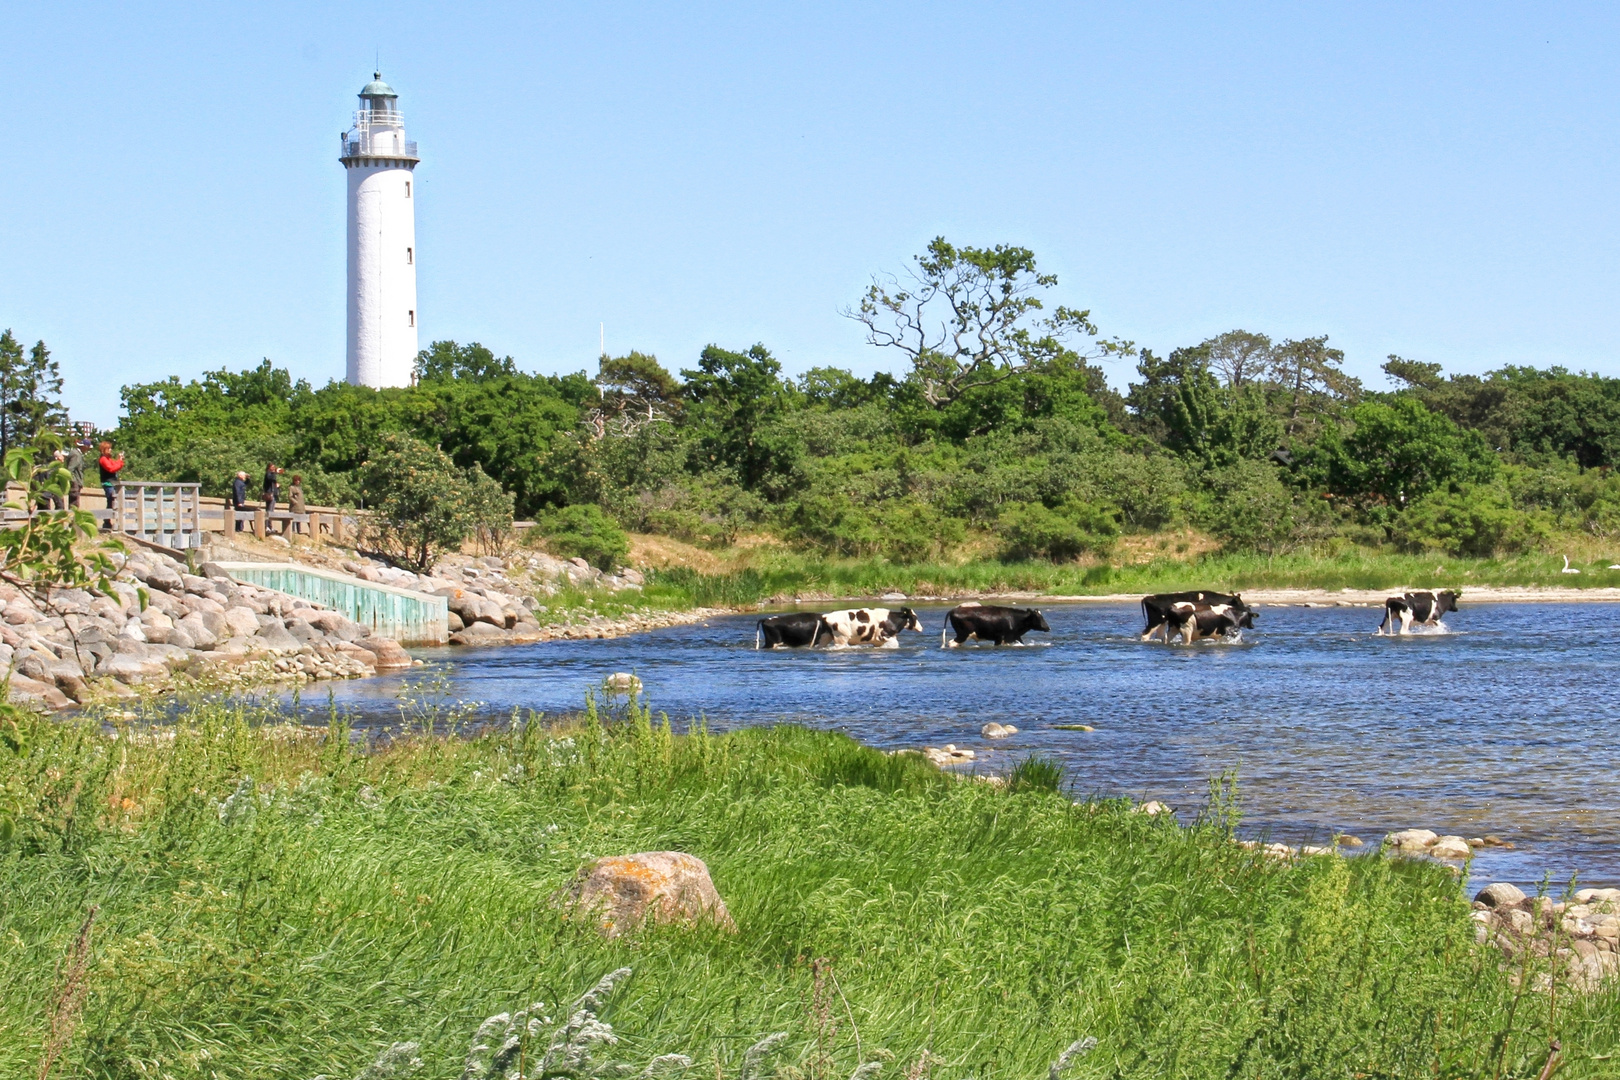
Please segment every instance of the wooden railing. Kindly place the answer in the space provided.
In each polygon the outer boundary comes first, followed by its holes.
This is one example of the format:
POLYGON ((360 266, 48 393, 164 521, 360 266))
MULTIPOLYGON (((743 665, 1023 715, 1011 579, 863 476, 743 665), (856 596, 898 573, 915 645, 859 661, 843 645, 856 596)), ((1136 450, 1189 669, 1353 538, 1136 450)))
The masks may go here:
MULTIPOLYGON (((107 507, 102 489, 86 485, 81 494, 80 506, 115 532, 178 548, 200 547, 204 534, 212 533, 224 535, 242 531, 263 539, 272 533, 299 533, 312 537, 326 537, 337 543, 353 539, 359 518, 366 512, 307 504, 303 513, 293 514, 282 501, 271 513, 260 503, 238 511, 227 499, 200 495, 200 484, 188 483, 126 482, 113 487, 113 506, 107 507)), ((0 514, 0 522, 8 525, 28 518, 27 512, 10 509, 0 514)), ((5 502, 21 504, 24 492, 18 485, 6 485, 5 502)))

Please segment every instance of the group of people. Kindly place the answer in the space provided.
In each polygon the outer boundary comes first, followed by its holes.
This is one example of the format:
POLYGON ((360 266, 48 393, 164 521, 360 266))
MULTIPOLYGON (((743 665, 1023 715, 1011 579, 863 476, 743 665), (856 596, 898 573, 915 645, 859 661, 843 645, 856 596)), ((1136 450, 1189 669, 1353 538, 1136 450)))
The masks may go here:
POLYGON ((97 447, 88 437, 70 442, 66 447, 57 449, 52 458, 69 473, 69 485, 66 497, 51 493, 44 495, 46 509, 80 508, 88 452, 94 449, 98 455, 97 463, 107 508, 113 509, 118 474, 126 465, 122 451, 114 455, 112 444, 108 441, 101 441, 97 447))
MULTIPOLYGON (((261 497, 267 514, 274 513, 281 488, 280 478, 286 470, 272 462, 267 464, 263 480, 261 497)), ((238 471, 232 481, 232 505, 236 511, 245 511, 251 509, 248 499, 248 472, 238 471)), ((288 510, 294 515, 307 513, 301 475, 293 475, 287 491, 288 510)), ((243 531, 243 522, 236 521, 236 531, 243 531)))

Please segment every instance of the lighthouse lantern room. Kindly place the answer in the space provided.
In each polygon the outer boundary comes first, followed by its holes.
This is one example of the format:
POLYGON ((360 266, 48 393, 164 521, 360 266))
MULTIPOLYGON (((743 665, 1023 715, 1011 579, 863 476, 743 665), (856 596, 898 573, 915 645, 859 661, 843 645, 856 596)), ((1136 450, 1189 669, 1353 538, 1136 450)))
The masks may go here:
POLYGON ((378 388, 410 385, 418 347, 414 221, 413 171, 419 161, 416 143, 408 140, 394 90, 378 74, 359 92, 360 105, 351 128, 342 134, 341 161, 346 168, 348 184, 347 273, 347 380, 352 384, 378 388))

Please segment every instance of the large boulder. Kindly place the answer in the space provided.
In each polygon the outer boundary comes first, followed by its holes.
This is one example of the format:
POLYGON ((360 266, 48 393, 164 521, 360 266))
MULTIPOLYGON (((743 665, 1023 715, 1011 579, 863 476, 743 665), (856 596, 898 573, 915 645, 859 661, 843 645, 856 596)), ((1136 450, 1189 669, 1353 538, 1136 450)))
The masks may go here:
POLYGON ((1388 848, 1402 854, 1424 854, 1435 844, 1439 837, 1435 832, 1425 829, 1407 829, 1387 834, 1384 841, 1388 848))
POLYGON ((660 851, 601 858, 581 869, 573 881, 559 894, 558 900, 572 918, 585 919, 608 938, 635 931, 648 922, 659 924, 710 922, 735 933, 736 925, 714 886, 705 863, 694 856, 676 851, 660 851))
POLYGON ((54 685, 13 673, 9 683, 9 697, 12 702, 29 707, 56 710, 70 707, 73 703, 54 685))
POLYGON ((165 561, 160 560, 136 562, 132 560, 130 564, 131 571, 148 586, 171 593, 185 592, 185 584, 180 574, 165 561))
POLYGON ((247 637, 257 634, 260 626, 257 613, 250 607, 244 605, 228 608, 224 613, 224 619, 231 637, 247 637))
POLYGON ((507 631, 486 622, 476 622, 466 625, 465 628, 450 635, 450 642, 460 645, 473 645, 506 644, 510 639, 507 631))
POLYGON ((373 637, 360 638, 353 643, 371 652, 375 658, 377 671, 398 670, 410 667, 412 663, 411 656, 393 639, 373 637))
POLYGON ((210 649, 220 640, 221 634, 217 631, 226 629, 223 616, 216 613, 195 612, 185 616, 176 623, 176 629, 183 631, 194 643, 194 647, 202 649, 210 649))

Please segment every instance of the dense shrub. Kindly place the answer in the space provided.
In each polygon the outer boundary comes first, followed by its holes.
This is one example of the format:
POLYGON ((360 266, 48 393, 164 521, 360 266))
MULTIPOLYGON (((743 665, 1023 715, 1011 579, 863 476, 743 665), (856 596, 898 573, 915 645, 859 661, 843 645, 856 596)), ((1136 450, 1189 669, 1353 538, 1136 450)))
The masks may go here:
POLYGON ((500 532, 511 528, 513 498, 476 466, 463 471, 447 454, 406 435, 385 436, 380 450, 360 472, 360 485, 370 514, 363 520, 361 544, 397 562, 426 572, 441 553, 456 549, 475 531, 500 532))
POLYGON ((1218 539, 1226 550, 1254 550, 1269 554, 1288 549, 1297 539, 1301 524, 1293 493, 1282 482, 1273 466, 1262 461, 1244 461, 1222 469, 1210 470, 1204 477, 1206 495, 1198 516, 1198 523, 1218 539))
POLYGON ((537 515, 530 536, 531 542, 538 542, 553 554, 567 558, 580 558, 605 571, 622 562, 629 552, 628 538, 616 523, 595 505, 581 504, 545 511, 537 515))
POLYGON ((1058 560, 1070 560, 1085 554, 1107 554, 1119 534, 1118 511, 1110 506, 1069 501, 1053 510, 1039 503, 1014 503, 1007 506, 1000 515, 998 527, 1003 544, 1001 557, 1012 559, 1042 557, 1058 560))
POLYGON ((1507 491, 1495 485, 1476 485, 1454 492, 1437 492, 1409 507, 1396 522, 1394 539, 1405 548, 1414 550, 1433 549, 1454 555, 1483 557, 1500 554, 1517 554, 1540 547, 1550 536, 1551 530, 1547 513, 1521 511, 1515 507, 1507 491))

